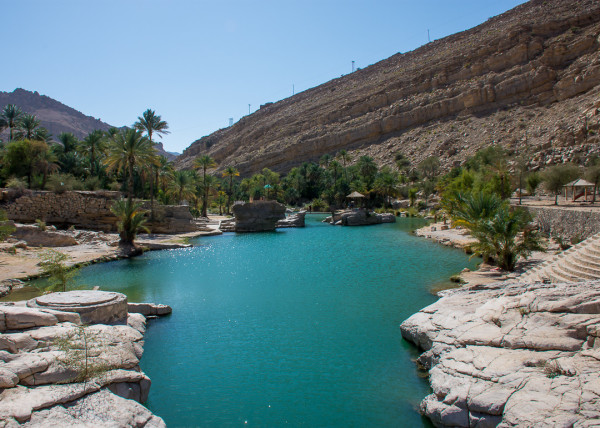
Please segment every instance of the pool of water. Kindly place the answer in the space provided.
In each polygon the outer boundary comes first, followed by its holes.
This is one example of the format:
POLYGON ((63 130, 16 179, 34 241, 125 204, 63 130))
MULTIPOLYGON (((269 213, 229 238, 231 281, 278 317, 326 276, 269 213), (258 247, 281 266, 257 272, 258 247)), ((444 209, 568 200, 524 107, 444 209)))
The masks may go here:
POLYGON ((463 252, 443 247, 406 233, 424 223, 420 219, 399 219, 399 223, 357 228, 335 227, 320 223, 322 216, 308 216, 306 228, 258 234, 228 234, 197 239, 193 248, 146 253, 142 257, 86 267, 78 277, 80 284, 124 292, 131 301, 148 301, 168 304, 173 307, 173 315, 149 322, 141 367, 153 380, 147 406, 171 427, 203 426, 208 427, 252 426, 259 427, 359 427, 430 426, 417 412, 419 401, 430 391, 426 379, 419 374, 413 361, 417 351, 402 339, 398 326, 406 317, 436 300, 429 290, 465 267, 474 268, 475 264, 463 252))

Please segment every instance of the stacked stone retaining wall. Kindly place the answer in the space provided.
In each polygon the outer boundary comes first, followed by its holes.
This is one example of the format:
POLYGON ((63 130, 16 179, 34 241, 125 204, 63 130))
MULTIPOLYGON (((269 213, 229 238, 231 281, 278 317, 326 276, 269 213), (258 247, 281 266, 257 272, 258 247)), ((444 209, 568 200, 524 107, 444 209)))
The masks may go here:
MULTIPOLYGON (((73 226, 77 228, 113 232, 117 230, 117 218, 109 209, 121 196, 120 192, 104 191, 72 191, 61 193, 57 193, 45 191, 26 191, 20 194, 8 189, 1 189, 0 194, 0 209, 5 210, 9 219, 20 223, 33 223, 38 219, 50 224, 65 227, 73 226)), ((195 224, 187 206, 166 206, 154 203, 155 220, 147 225, 153 233, 181 233, 194 231, 198 229, 195 224)), ((143 207, 149 210, 150 202, 144 202, 143 207)))
POLYGON ((525 207, 531 212, 540 228, 542 232, 560 236, 564 239, 569 239, 574 238, 585 239, 595 234, 600 232, 600 210, 578 210, 566 208, 534 207, 525 207))

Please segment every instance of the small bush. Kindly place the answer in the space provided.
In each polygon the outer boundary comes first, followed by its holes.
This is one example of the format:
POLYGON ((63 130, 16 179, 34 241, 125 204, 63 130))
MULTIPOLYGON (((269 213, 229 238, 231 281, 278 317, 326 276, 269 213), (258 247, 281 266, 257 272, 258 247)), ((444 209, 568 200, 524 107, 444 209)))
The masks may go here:
POLYGON ((46 223, 43 221, 39 219, 36 219, 35 222, 38 228, 42 231, 46 231, 47 227, 46 223))
POLYGON ((8 221, 8 218, 6 212, 2 210, 0 210, 0 241, 3 241, 17 229, 11 224, 13 223, 8 221))
POLYGON ((328 207, 327 203, 323 200, 319 198, 315 198, 310 205, 312 206, 312 210, 315 211, 327 211, 328 207))
POLYGON ((100 178, 95 176, 93 176, 87 178, 84 183, 84 188, 87 190, 93 191, 94 190, 98 190, 102 188, 102 182, 100 178))
POLYGON ((19 191, 19 192, 23 192, 27 187, 27 183, 24 181, 18 178, 14 177, 14 178, 9 179, 6 185, 7 188, 19 191))
POLYGON ((77 178, 70 174, 62 174, 53 174, 48 178, 47 189, 56 193, 63 193, 67 191, 76 190, 83 190, 84 186, 82 182, 77 179, 77 178))

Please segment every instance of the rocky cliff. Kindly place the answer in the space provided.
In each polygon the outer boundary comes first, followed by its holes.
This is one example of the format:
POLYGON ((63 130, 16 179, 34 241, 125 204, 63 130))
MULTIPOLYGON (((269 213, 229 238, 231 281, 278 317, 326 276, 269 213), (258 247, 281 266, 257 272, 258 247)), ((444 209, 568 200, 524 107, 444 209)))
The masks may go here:
POLYGON ((598 152, 600 62, 598 37, 600 33, 600 4, 595 0, 532 0, 469 30, 430 43, 405 54, 399 53, 376 64, 264 107, 233 125, 195 141, 177 160, 178 168, 190 168, 197 155, 210 154, 222 168, 234 164, 245 176, 266 167, 283 172, 304 161, 314 161, 324 154, 334 154, 341 149, 354 150, 356 155, 370 154, 381 164, 392 164, 396 152, 404 153, 414 164, 431 155, 439 156, 445 168, 459 163, 482 146, 498 143, 515 152, 526 152, 534 166, 569 160, 578 160, 590 152, 598 152))

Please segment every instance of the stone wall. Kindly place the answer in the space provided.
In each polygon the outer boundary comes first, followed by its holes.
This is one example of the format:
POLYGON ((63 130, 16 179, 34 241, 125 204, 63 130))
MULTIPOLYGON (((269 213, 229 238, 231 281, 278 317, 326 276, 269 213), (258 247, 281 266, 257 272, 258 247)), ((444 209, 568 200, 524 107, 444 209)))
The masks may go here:
POLYGON ((565 239, 569 239, 573 237, 577 237, 584 239, 600 232, 600 211, 584 210, 576 210, 567 208, 535 207, 525 207, 531 212, 540 228, 544 232, 560 236, 565 239))
MULTIPOLYGON (((1 189, 0 194, 0 208, 6 211, 9 219, 23 223, 32 223, 39 219, 47 223, 63 227, 73 226, 77 228, 113 232, 117 230, 117 218, 109 209, 121 196, 120 192, 105 191, 75 191, 65 192, 60 194, 46 191, 26 191, 20 194, 8 189, 1 189)), ((194 231, 198 229, 187 206, 166 206, 155 203, 155 221, 147 224, 153 233, 180 233, 194 231)), ((149 210, 150 206, 149 202, 144 202, 143 207, 149 210)))

